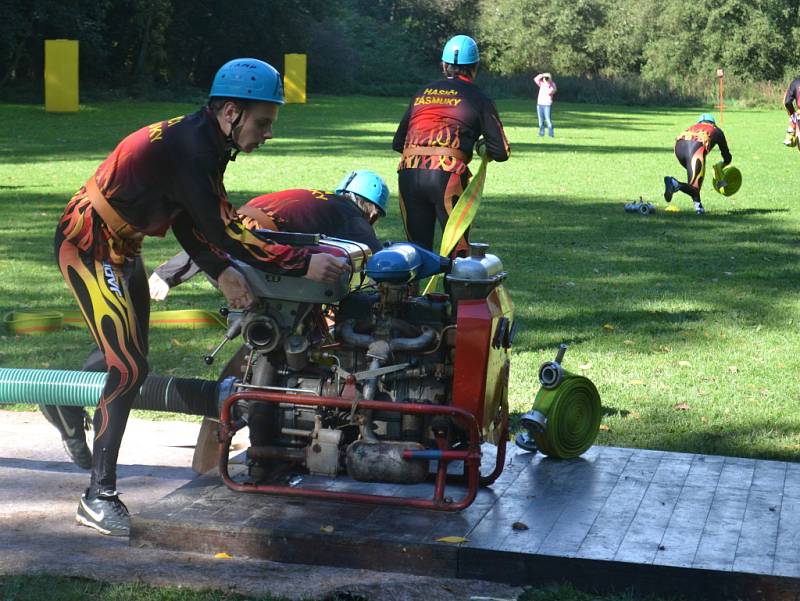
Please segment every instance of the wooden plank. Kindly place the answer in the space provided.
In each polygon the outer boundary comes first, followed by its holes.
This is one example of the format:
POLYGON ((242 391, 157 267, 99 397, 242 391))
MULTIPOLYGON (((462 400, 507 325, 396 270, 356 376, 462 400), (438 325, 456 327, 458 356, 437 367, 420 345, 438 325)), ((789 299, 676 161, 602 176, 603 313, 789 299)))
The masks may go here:
POLYGON ((692 463, 684 485, 689 486, 711 487, 715 489, 721 473, 724 466, 725 457, 698 455, 692 463))
POLYGON ((731 571, 738 544, 749 490, 745 489, 729 487, 717 487, 692 566, 698 568, 731 571))
POLYGON ((786 576, 800 578, 800 498, 795 496, 795 483, 794 478, 790 478, 787 472, 787 488, 791 486, 791 492, 784 495, 780 510, 776 550, 772 574, 779 576, 786 576))
POLYGON ((641 480, 632 478, 626 479, 619 480, 609 495, 607 500, 578 550, 576 556, 581 558, 609 560, 613 559, 626 533, 647 490, 649 484, 641 480))
POLYGON ((658 549, 654 562, 659 564, 680 567, 688 567, 692 566, 714 496, 714 488, 706 486, 690 486, 684 485, 681 490, 658 549))
POLYGON ((785 485, 788 464, 784 462, 760 460, 756 462, 751 488, 756 491, 773 492, 783 494, 785 485))
POLYGON ((679 488, 683 486, 689 472, 696 456, 692 454, 676 453, 672 453, 662 457, 656 471, 653 476, 652 482, 674 486, 679 488))
MULTIPOLYGON (((563 512, 565 506, 554 504, 548 493, 541 493, 532 498, 522 507, 522 513, 507 512, 508 518, 503 520, 484 520, 475 529, 487 532, 484 539, 489 540, 501 533, 500 539, 491 545, 480 545, 485 548, 525 553, 537 553, 543 542, 551 532, 556 522, 563 512), (527 526, 528 530, 514 530, 513 525, 517 521, 527 526)), ((478 546, 470 544, 470 547, 478 546)))
MULTIPOLYGON (((800 465, 656 451, 593 447, 585 457, 564 461, 510 452, 506 471, 494 487, 481 489, 475 502, 466 511, 451 513, 237 493, 226 488, 215 475, 206 474, 135 516, 131 544, 203 552, 227 551, 234 555, 293 562, 496 580, 529 585, 565 580, 597 591, 633 588, 641 592, 681 594, 689 598, 742 599, 766 601, 797 597, 800 592, 800 465), (465 536, 467 544, 446 544, 435 541, 440 536, 465 536), (514 522, 526 523, 527 529, 513 529, 514 522)), ((329 489, 430 497, 431 483, 409 486, 360 483, 344 478, 329 480, 306 477, 300 487, 318 485, 329 489)))
POLYGON ((618 477, 612 473, 596 472, 593 477, 583 481, 575 481, 565 490, 565 494, 559 497, 550 497, 551 503, 565 507, 540 547, 538 553, 568 557, 575 556, 604 505, 608 496, 618 481, 618 477))
POLYGON ((623 478, 636 478, 647 482, 651 482, 665 453, 660 451, 639 450, 631 456, 624 469, 622 475, 623 478))
POLYGON ((746 507, 740 536, 733 565, 733 571, 753 573, 768 574, 772 573, 777 543, 782 497, 780 492, 764 490, 759 490, 751 488, 746 507))
POLYGON ((635 562, 648 564, 653 562, 661 544, 663 537, 682 489, 671 484, 651 483, 648 488, 632 522, 614 558, 617 561, 635 562))
POLYGON ((749 459, 734 458, 726 457, 723 464, 723 468, 718 481, 717 486, 723 488, 728 487, 743 490, 749 490, 752 482, 755 466, 755 460, 749 459))
POLYGON ((783 493, 785 498, 800 499, 800 464, 792 463, 787 463, 786 466, 784 486, 783 493))

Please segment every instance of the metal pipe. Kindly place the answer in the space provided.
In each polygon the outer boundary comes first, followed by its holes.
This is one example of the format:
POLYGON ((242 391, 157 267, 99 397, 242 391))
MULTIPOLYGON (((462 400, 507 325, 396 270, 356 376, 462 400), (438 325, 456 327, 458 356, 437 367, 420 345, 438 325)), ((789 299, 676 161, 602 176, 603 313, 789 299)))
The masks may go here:
POLYGON ((413 338, 395 338, 389 341, 389 344, 392 351, 409 352, 423 350, 436 340, 436 332, 432 329, 425 329, 420 336, 413 338))
POLYGON ((259 446, 250 446, 247 450, 247 455, 248 459, 262 460, 281 460, 293 463, 303 463, 306 459, 306 453, 305 449, 275 446, 271 445, 263 445, 259 446))
MULTIPOLYGON (((377 443, 378 439, 372 428, 372 410, 362 410, 363 420, 360 427, 360 432, 363 439, 369 442, 377 443)), ((363 400, 373 401, 378 387, 378 377, 368 379, 363 388, 363 400)), ((370 364, 370 370, 378 369, 381 365, 380 359, 373 358, 370 364)))
POLYGON ((354 329, 355 320, 350 319, 345 321, 340 328, 340 335, 343 341, 352 346, 367 348, 375 341, 375 338, 370 335, 356 333, 354 329))

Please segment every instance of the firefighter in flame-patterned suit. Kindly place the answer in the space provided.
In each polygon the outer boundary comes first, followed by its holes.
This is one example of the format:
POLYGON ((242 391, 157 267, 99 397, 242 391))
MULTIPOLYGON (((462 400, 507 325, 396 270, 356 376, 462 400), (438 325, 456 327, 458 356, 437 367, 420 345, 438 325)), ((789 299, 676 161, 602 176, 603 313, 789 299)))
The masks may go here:
MULTIPOLYGON (((398 170, 400 208, 408 240, 432 251, 436 219, 444 227, 448 218, 471 176, 468 166, 477 145, 485 145, 486 160, 507 161, 510 150, 495 104, 473 83, 479 65, 479 54, 476 42, 468 36, 457 35, 446 43, 442 56, 443 78, 424 87, 414 96, 396 131, 392 148, 403 155, 398 170)), ((454 256, 466 254, 468 247, 466 233, 454 249, 454 256)))
POLYGON ((680 191, 690 196, 693 201, 696 214, 703 215, 705 211, 701 201, 700 192, 704 180, 706 156, 715 146, 719 146, 724 165, 731 164, 732 158, 724 133, 716 124, 714 117, 708 113, 702 113, 697 122, 682 132, 676 139, 674 149, 675 155, 679 163, 685 167, 687 174, 687 182, 679 182, 676 178, 669 176, 664 177, 665 190, 664 195, 666 202, 671 202, 674 193, 680 191))
MULTIPOLYGON (((373 224, 384 215, 388 204, 389 190, 382 178, 370 170, 354 170, 345 177, 333 193, 314 189, 292 189, 265 194, 254 198, 238 210, 246 228, 319 234, 364 243, 374 253, 383 248, 373 229, 373 224)), ((188 280, 201 271, 199 267, 186 252, 182 252, 156 268, 149 281, 151 298, 155 300, 163 300, 172 288, 188 280)))
POLYGON ((168 228, 202 269, 218 280, 221 290, 233 308, 247 308, 254 300, 244 277, 232 266, 231 256, 269 272, 309 277, 318 281, 335 281, 347 268, 343 261, 327 254, 312 255, 307 249, 277 244, 247 229, 228 200, 223 183, 224 169, 237 152, 251 152, 272 137, 272 126, 284 97, 280 76, 273 67, 257 59, 234 59, 219 69, 211 89, 209 106, 189 116, 162 121, 136 131, 123 140, 68 203, 55 232, 55 254, 61 273, 76 299, 97 346, 94 370, 108 373, 94 417, 94 445, 90 459, 91 481, 78 503, 76 521, 106 534, 128 536, 131 519, 116 490, 117 459, 129 412, 138 391, 148 372, 149 298, 147 280, 140 253, 142 238, 146 235, 164 236, 168 228))
POLYGON ((789 116, 789 120, 787 128, 787 134, 783 144, 790 147, 798 145, 797 135, 798 119, 800 115, 800 78, 796 78, 788 86, 784 96, 783 104, 789 116))

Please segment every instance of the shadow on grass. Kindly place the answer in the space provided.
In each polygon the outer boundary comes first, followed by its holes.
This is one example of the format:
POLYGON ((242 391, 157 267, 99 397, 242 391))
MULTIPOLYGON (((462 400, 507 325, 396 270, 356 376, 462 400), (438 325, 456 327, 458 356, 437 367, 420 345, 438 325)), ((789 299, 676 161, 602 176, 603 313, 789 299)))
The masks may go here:
POLYGON ((572 144, 553 142, 547 141, 543 142, 515 142, 512 150, 516 153, 522 151, 538 151, 550 153, 567 153, 574 154, 577 152, 583 153, 620 154, 631 155, 629 154, 649 153, 664 154, 665 148, 658 146, 610 145, 598 145, 572 144))
POLYGON ((790 213, 789 209, 784 208, 766 209, 747 208, 745 209, 731 209, 727 211, 727 215, 739 216, 740 215, 762 215, 776 213, 790 213))

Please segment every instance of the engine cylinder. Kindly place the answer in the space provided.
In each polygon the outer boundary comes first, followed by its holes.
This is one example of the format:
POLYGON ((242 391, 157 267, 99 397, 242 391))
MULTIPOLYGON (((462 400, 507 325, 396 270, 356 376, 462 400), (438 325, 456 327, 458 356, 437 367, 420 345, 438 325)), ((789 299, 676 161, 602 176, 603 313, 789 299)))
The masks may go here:
POLYGON ((352 443, 348 446, 346 453, 346 464, 348 475, 355 480, 370 482, 383 482, 405 484, 414 484, 423 482, 427 478, 429 470, 428 461, 424 460, 407 460, 403 458, 403 451, 407 449, 416 450, 424 450, 424 446, 420 443, 395 441, 367 442, 359 440, 352 443))

